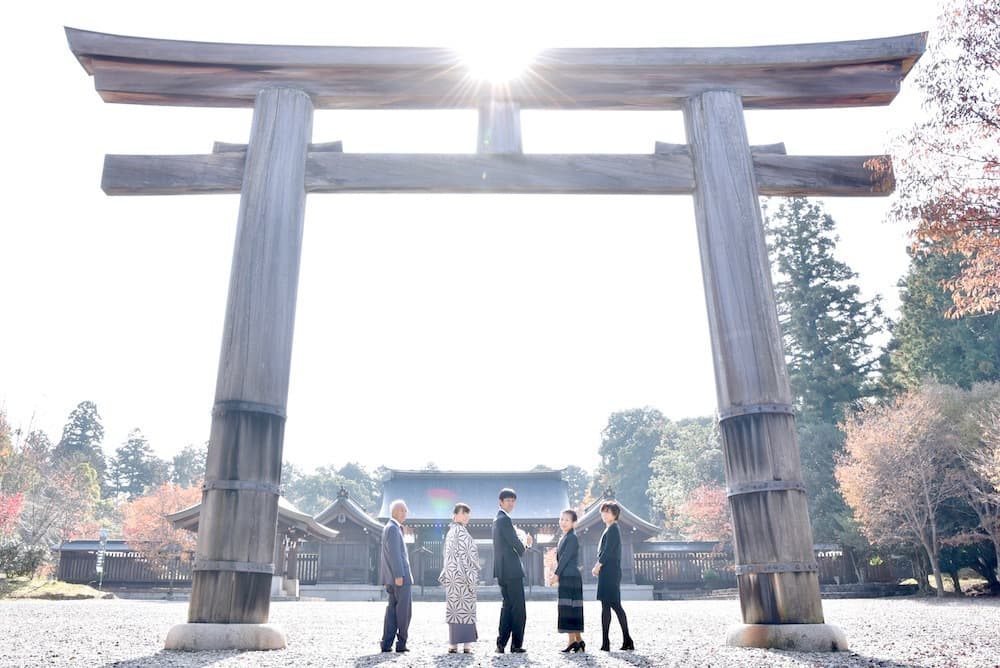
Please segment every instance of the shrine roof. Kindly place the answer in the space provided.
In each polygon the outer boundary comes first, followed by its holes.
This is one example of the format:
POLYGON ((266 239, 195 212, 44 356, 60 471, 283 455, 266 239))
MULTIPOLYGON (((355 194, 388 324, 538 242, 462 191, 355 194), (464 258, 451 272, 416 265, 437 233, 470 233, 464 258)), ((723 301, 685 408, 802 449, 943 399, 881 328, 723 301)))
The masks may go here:
POLYGON ((454 504, 461 501, 470 506, 472 520, 493 520, 498 509, 498 497, 500 490, 506 487, 514 489, 517 495, 517 503, 512 515, 515 521, 541 520, 550 521, 557 520, 561 511, 569 506, 567 483, 562 478, 562 470, 546 471, 476 472, 460 471, 416 471, 390 470, 383 480, 383 497, 382 506, 378 514, 380 519, 387 520, 389 516, 389 506, 394 499, 404 499, 409 509, 408 521, 450 520, 454 504))
MULTIPOLYGON (((297 508, 282 496, 278 496, 278 529, 284 531, 293 530, 301 532, 311 538, 322 540, 329 540, 335 538, 338 532, 318 523, 313 517, 297 508)), ((199 526, 201 502, 185 509, 165 516, 176 528, 180 528, 196 532, 199 526)))

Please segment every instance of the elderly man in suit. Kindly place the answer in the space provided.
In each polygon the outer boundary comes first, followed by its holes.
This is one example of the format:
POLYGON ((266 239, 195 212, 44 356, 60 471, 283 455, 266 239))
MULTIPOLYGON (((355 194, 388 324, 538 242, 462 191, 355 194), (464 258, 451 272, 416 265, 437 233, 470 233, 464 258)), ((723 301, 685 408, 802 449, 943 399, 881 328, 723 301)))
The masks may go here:
POLYGON ((382 652, 392 652, 393 639, 396 639, 395 652, 409 652, 406 646, 412 607, 412 576, 401 526, 407 517, 408 509, 405 502, 401 500, 394 500, 390 506, 390 519, 385 525, 382 535, 380 567, 380 582, 385 585, 388 596, 388 601, 385 613, 383 634, 380 644, 382 652))
POLYGON ((499 492, 499 509, 492 528, 492 538, 494 554, 494 577, 498 580, 503 602, 500 616, 496 652, 503 653, 509 638, 511 642, 510 652, 515 653, 522 653, 526 651, 523 647, 523 640, 526 617, 524 586, 524 572, 520 559, 526 548, 532 546, 532 537, 526 534, 524 544, 518 537, 511 520, 510 515, 516 502, 516 494, 513 489, 505 488, 499 492))

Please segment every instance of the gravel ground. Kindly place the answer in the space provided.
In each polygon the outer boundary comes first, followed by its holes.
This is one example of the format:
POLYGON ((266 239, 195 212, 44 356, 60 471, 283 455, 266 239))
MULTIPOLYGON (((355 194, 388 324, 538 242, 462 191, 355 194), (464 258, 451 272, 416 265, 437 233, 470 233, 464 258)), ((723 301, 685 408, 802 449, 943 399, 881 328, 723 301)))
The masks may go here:
MULTIPOLYGON (((759 666, 845 667, 878 666, 893 668, 920 666, 1000 667, 1000 599, 938 600, 920 598, 832 600, 823 602, 827 621, 844 628, 852 651, 840 653, 800 653, 724 647, 725 629, 741 620, 736 600, 625 602, 637 651, 600 653, 599 606, 589 601, 585 610, 587 653, 561 655, 566 637, 555 633, 555 605, 551 602, 528 602, 527 655, 493 654, 500 603, 483 601, 479 607, 480 642, 473 654, 445 654, 446 632, 443 603, 415 603, 409 654, 379 653, 377 644, 384 604, 364 602, 274 602, 271 607, 271 622, 282 625, 288 637, 288 649, 269 652, 216 651, 195 653, 163 651, 163 642, 169 627, 186 619, 186 602, 118 600, 61 601, 0 601, 0 666, 114 666, 126 668, 173 666, 226 668, 233 666, 329 666, 345 668, 415 666, 442 668, 583 666, 728 667, 759 666)), ((612 624, 612 643, 621 643, 616 621, 612 624)))

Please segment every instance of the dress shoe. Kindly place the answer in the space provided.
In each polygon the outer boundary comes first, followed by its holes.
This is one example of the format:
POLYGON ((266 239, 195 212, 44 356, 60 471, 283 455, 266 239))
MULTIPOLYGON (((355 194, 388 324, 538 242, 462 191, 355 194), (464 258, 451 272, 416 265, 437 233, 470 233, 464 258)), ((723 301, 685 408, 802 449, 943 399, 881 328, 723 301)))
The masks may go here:
POLYGON ((380 646, 380 650, 384 653, 393 651, 391 646, 387 647, 384 646, 380 646))
POLYGON ((577 644, 577 647, 576 652, 585 652, 586 645, 585 641, 580 640, 577 644))
POLYGON ((500 646, 498 645, 495 650, 495 653, 499 654, 503 654, 504 652, 505 651, 503 646, 500 646))
POLYGON ((451 654, 457 653, 457 649, 455 648, 450 648, 446 651, 449 653, 453 653, 451 654))
POLYGON ((467 654, 471 654, 472 652, 473 651, 469 648, 467 647, 462 651, 467 654))
POLYGON ((403 646, 401 647, 396 647, 395 652, 400 653, 409 652, 410 651, 407 647, 403 646))
POLYGON ((521 647, 516 647, 518 648, 511 648, 510 652, 513 653, 526 653, 525 649, 521 647))
POLYGON ((578 650, 579 644, 578 642, 572 642, 564 649, 560 651, 563 653, 575 652, 578 650))
POLYGON ((634 642, 630 637, 624 640, 621 650, 634 650, 634 642))

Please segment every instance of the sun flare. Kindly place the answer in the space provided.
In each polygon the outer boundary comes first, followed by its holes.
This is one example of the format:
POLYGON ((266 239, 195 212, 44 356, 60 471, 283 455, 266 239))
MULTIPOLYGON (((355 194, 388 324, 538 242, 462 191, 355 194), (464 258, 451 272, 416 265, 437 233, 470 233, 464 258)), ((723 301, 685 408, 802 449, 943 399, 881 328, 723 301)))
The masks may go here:
POLYGON ((484 41, 476 44, 471 44, 459 49, 463 62, 468 69, 471 77, 479 81, 500 84, 514 80, 526 72, 533 62, 538 50, 525 45, 499 44, 484 41))

